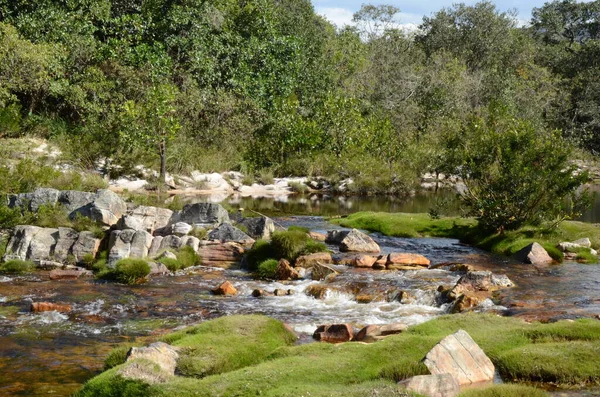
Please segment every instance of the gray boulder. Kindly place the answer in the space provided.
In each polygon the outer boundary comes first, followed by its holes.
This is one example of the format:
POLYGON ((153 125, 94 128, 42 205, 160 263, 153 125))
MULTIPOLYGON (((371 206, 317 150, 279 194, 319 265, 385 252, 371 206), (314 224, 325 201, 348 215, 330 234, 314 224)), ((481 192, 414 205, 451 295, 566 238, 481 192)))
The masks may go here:
POLYGON ((352 229, 351 231, 338 231, 340 230, 329 231, 327 235, 326 242, 333 244, 340 244, 340 251, 345 252, 379 252, 380 248, 376 242, 372 238, 356 229, 352 229))
POLYGON ((137 230, 133 236, 131 243, 130 253, 130 257, 135 258, 144 258, 148 256, 149 252, 152 242, 153 238, 151 234, 144 230, 137 230))
POLYGON ((94 201, 95 193, 78 191, 69 190, 67 191, 60 191, 57 202, 67 210, 70 214, 94 201))
POLYGON ((56 238, 53 255, 56 261, 63 262, 67 260, 68 256, 72 253, 72 249, 79 236, 78 232, 72 229, 68 228, 59 227, 56 238))
POLYGON ((200 240, 196 237, 192 236, 185 236, 181 238, 181 246, 188 246, 190 247, 195 251, 193 252, 197 252, 200 244, 200 240))
POLYGON ((193 227, 189 224, 184 222, 177 222, 171 226, 171 233, 180 237, 184 236, 188 234, 192 231, 193 227))
POLYGON ((520 261, 524 263, 532 264, 538 266, 543 266, 551 264, 553 260, 545 249, 541 245, 536 242, 534 242, 521 250, 515 254, 515 258, 520 261))
POLYGON ((57 204, 58 199, 60 192, 59 190, 48 188, 38 188, 33 192, 14 195, 10 195, 8 199, 8 204, 10 208, 19 207, 35 212, 43 205, 53 205, 57 204))
POLYGON ((3 260, 6 261, 14 259, 35 261, 46 260, 52 260, 51 255, 56 244, 56 238, 58 234, 58 229, 50 229, 33 226, 22 226, 16 226, 10 239, 3 260))
POLYGON ((108 267, 114 267, 117 261, 124 258, 128 258, 130 255, 131 247, 131 243, 136 232, 133 230, 116 230, 111 233, 109 241, 108 267))
POLYGON ((427 354, 423 362, 433 375, 451 374, 458 382, 461 385, 493 380, 495 369, 493 364, 483 351, 470 336, 467 332, 460 330, 443 339, 427 354))
POLYGON ((220 204, 208 203, 197 203, 195 204, 191 204, 185 205, 182 211, 175 216, 172 222, 184 222, 194 226, 205 227, 211 227, 230 222, 228 213, 220 204))
POLYGON ((96 257, 98 251, 101 243, 101 239, 96 237, 93 232, 84 231, 80 232, 78 237, 72 248, 72 252, 77 262, 81 262, 87 254, 93 256, 91 257, 96 257))
POLYGON ((242 219, 239 223, 245 227, 248 231, 248 235, 255 239, 264 239, 269 240, 272 234, 275 230, 275 225, 272 219, 265 217, 257 217, 255 218, 246 218, 242 219))
POLYGON ((313 280, 323 280, 330 276, 339 274, 336 270, 329 266, 323 264, 317 263, 312 266, 312 276, 311 276, 313 280))
POLYGON ((222 224, 216 228, 211 231, 208 236, 208 240, 214 240, 222 242, 235 242, 243 244, 253 244, 254 240, 248 235, 237 228, 229 224, 222 224))
POLYGON ((144 230, 152 234, 167 227, 170 223, 174 213, 170 209, 147 206, 138 206, 122 217, 118 224, 119 229, 144 230))

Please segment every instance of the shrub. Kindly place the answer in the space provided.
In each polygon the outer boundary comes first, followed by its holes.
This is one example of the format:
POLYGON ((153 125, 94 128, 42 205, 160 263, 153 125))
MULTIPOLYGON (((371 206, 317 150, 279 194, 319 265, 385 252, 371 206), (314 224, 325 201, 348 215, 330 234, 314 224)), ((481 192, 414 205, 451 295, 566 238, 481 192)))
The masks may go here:
POLYGON ((301 251, 300 255, 306 255, 314 253, 323 252, 328 252, 328 249, 326 244, 322 242, 313 240, 312 239, 308 239, 305 246, 304 247, 301 251))
POLYGON ((270 241, 260 239, 256 241, 252 247, 246 255, 246 262, 248 270, 253 271, 257 270, 260 263, 266 260, 274 257, 273 251, 269 242, 270 241))
POLYGON ((296 230, 282 232, 277 232, 273 234, 271 244, 275 258, 284 258, 293 261, 299 256, 309 240, 311 240, 305 232, 296 230))
POLYGON ((74 171, 70 171, 61 174, 51 182, 50 187, 60 190, 73 190, 94 192, 100 189, 107 189, 108 184, 101 175, 93 173, 84 173, 84 174, 74 171))
POLYGON ((202 260, 200 256, 196 253, 192 247, 188 246, 182 246, 176 254, 177 258, 181 265, 181 268, 185 268, 202 265, 202 260))
POLYGON ((257 276, 263 279, 270 279, 274 278, 276 271, 278 263, 277 259, 269 259, 259 263, 257 271, 257 276))
POLYGON ((274 183, 274 179, 272 170, 267 169, 261 169, 259 172, 259 179, 262 185, 270 185, 274 183))
POLYGON ((287 231, 298 231, 307 234, 310 232, 310 229, 306 227, 298 226, 294 225, 289 227, 288 227, 287 231))
POLYGON ((244 175, 241 181, 243 185, 251 186, 254 182, 255 180, 254 175, 248 173, 244 175))
POLYGON ((570 148, 557 132, 540 131, 531 122, 513 119, 501 109, 493 109, 487 120, 475 118, 465 126, 459 135, 454 136, 448 140, 449 154, 449 163, 455 166, 449 173, 458 173, 467 187, 461 195, 462 202, 469 210, 468 215, 476 217, 483 228, 491 230, 515 230, 525 224, 536 224, 548 220, 562 220, 572 216, 580 209, 578 205, 572 205, 570 209, 566 205, 568 197, 574 203, 582 203, 581 197, 577 193, 578 188, 589 179, 587 173, 577 173, 574 165, 569 164, 570 148))
POLYGON ((97 222, 89 218, 85 217, 78 212, 72 220, 71 219, 72 228, 79 232, 86 231, 91 231, 96 238, 103 238, 105 235, 105 231, 103 227, 97 222))
POLYGON ((114 271, 114 276, 117 281, 126 284, 135 284, 147 276, 150 272, 149 264, 145 260, 141 259, 125 258, 127 259, 122 259, 117 262, 114 271))
POLYGON ((30 223, 25 221, 23 214, 21 212, 20 208, 9 208, 6 203, 6 197, 0 197, 0 229, 10 229, 20 224, 25 224, 30 223))
POLYGON ((33 215, 34 219, 35 219, 34 223, 36 226, 48 228, 65 227, 71 226, 71 222, 68 218, 68 214, 64 207, 60 205, 46 204, 39 206, 37 211, 33 215))
POLYGON ((178 270, 182 269, 182 265, 180 261, 179 260, 174 258, 163 257, 159 259, 159 263, 160 263, 166 266, 168 270, 172 272, 176 272, 178 270))
POLYGON ((208 230, 204 228, 195 226, 187 235, 192 236, 198 238, 199 240, 203 240, 207 238, 208 234, 208 230))
POLYGON ((309 190, 307 186, 304 184, 300 182, 296 182, 292 181, 293 182, 289 182, 289 186, 291 190, 291 191, 302 194, 306 193, 309 190))
POLYGON ((126 362, 127 355, 129 351, 135 345, 129 344, 125 344, 112 349, 109 354, 105 360, 104 367, 105 371, 114 367, 122 364, 126 362))
POLYGON ((26 261, 15 259, 14 260, 10 260, 0 266, 0 270, 7 273, 19 273, 32 272, 36 267, 34 263, 30 261, 26 261))

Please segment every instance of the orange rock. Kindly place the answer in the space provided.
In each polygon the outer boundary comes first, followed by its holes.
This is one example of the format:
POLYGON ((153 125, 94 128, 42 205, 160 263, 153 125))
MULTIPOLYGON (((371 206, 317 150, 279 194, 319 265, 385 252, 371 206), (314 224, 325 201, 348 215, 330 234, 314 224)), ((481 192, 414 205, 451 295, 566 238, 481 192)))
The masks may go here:
POLYGON ((237 294, 237 289, 228 281, 226 281, 223 283, 218 287, 212 290, 213 295, 233 295, 237 294))
POLYGON ((298 257, 296 260, 295 265, 297 267, 309 268, 313 266, 318 263, 323 264, 332 264, 333 260, 331 254, 324 252, 316 253, 298 257))
POLYGON ((51 271, 49 276, 50 280, 72 280, 77 279, 83 275, 85 273, 81 270, 68 270, 56 269, 51 271))
POLYGON ((323 342, 334 343, 338 343, 347 342, 352 340, 354 335, 354 331, 351 325, 347 324, 334 324, 332 325, 322 325, 317 328, 313 334, 313 338, 319 341, 323 342))
POLYGON ((72 306, 65 304, 59 304, 47 302, 35 302, 31 304, 30 311, 35 313, 42 312, 54 311, 66 313, 72 311, 72 306))
POLYGON ((324 234, 316 232, 311 231, 310 233, 309 231, 309 235, 311 239, 322 242, 325 242, 327 236, 324 234))
POLYGON ((378 258, 374 256, 366 255, 362 255, 355 257, 353 261, 353 265, 354 267, 365 268, 372 268, 375 263, 376 263, 378 258))
POLYGON ((275 278, 278 280, 296 280, 300 278, 299 273, 295 269, 291 267, 290 263, 285 259, 281 259, 278 263, 275 273, 275 278))
POLYGON ((430 262, 427 258, 422 255, 418 254, 406 253, 390 253, 387 258, 386 267, 390 270, 409 270, 412 268, 426 268, 430 266, 430 262))

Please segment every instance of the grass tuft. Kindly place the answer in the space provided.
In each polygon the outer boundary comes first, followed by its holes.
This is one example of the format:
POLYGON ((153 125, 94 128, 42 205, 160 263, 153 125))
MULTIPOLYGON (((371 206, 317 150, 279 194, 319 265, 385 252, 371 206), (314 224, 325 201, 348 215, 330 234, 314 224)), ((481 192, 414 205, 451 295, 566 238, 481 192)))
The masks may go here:
POLYGON ((10 260, 0 266, 0 271, 8 273, 25 273, 34 271, 36 267, 34 263, 30 261, 26 261, 15 259, 14 260, 10 260))

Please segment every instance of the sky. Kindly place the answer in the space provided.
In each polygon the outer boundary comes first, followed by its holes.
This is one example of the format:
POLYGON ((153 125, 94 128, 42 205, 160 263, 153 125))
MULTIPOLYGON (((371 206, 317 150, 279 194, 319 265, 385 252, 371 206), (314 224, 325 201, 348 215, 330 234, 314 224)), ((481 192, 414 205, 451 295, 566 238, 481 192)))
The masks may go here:
MULTIPOLYGON (((399 8, 401 12, 398 16, 399 22, 409 28, 415 27, 421 23, 423 16, 428 16, 445 7, 450 7, 454 3, 476 4, 478 0, 395 0, 379 1, 357 0, 312 0, 314 6, 317 13, 325 16, 327 19, 340 27, 346 24, 351 24, 352 16, 354 12, 358 11, 363 3, 367 3, 376 5, 383 4, 388 4, 393 5, 399 8)), ((500 10, 504 11, 516 9, 518 13, 518 19, 523 23, 527 23, 531 18, 531 12, 533 8, 542 6, 547 0, 497 0, 495 3, 500 10)))

